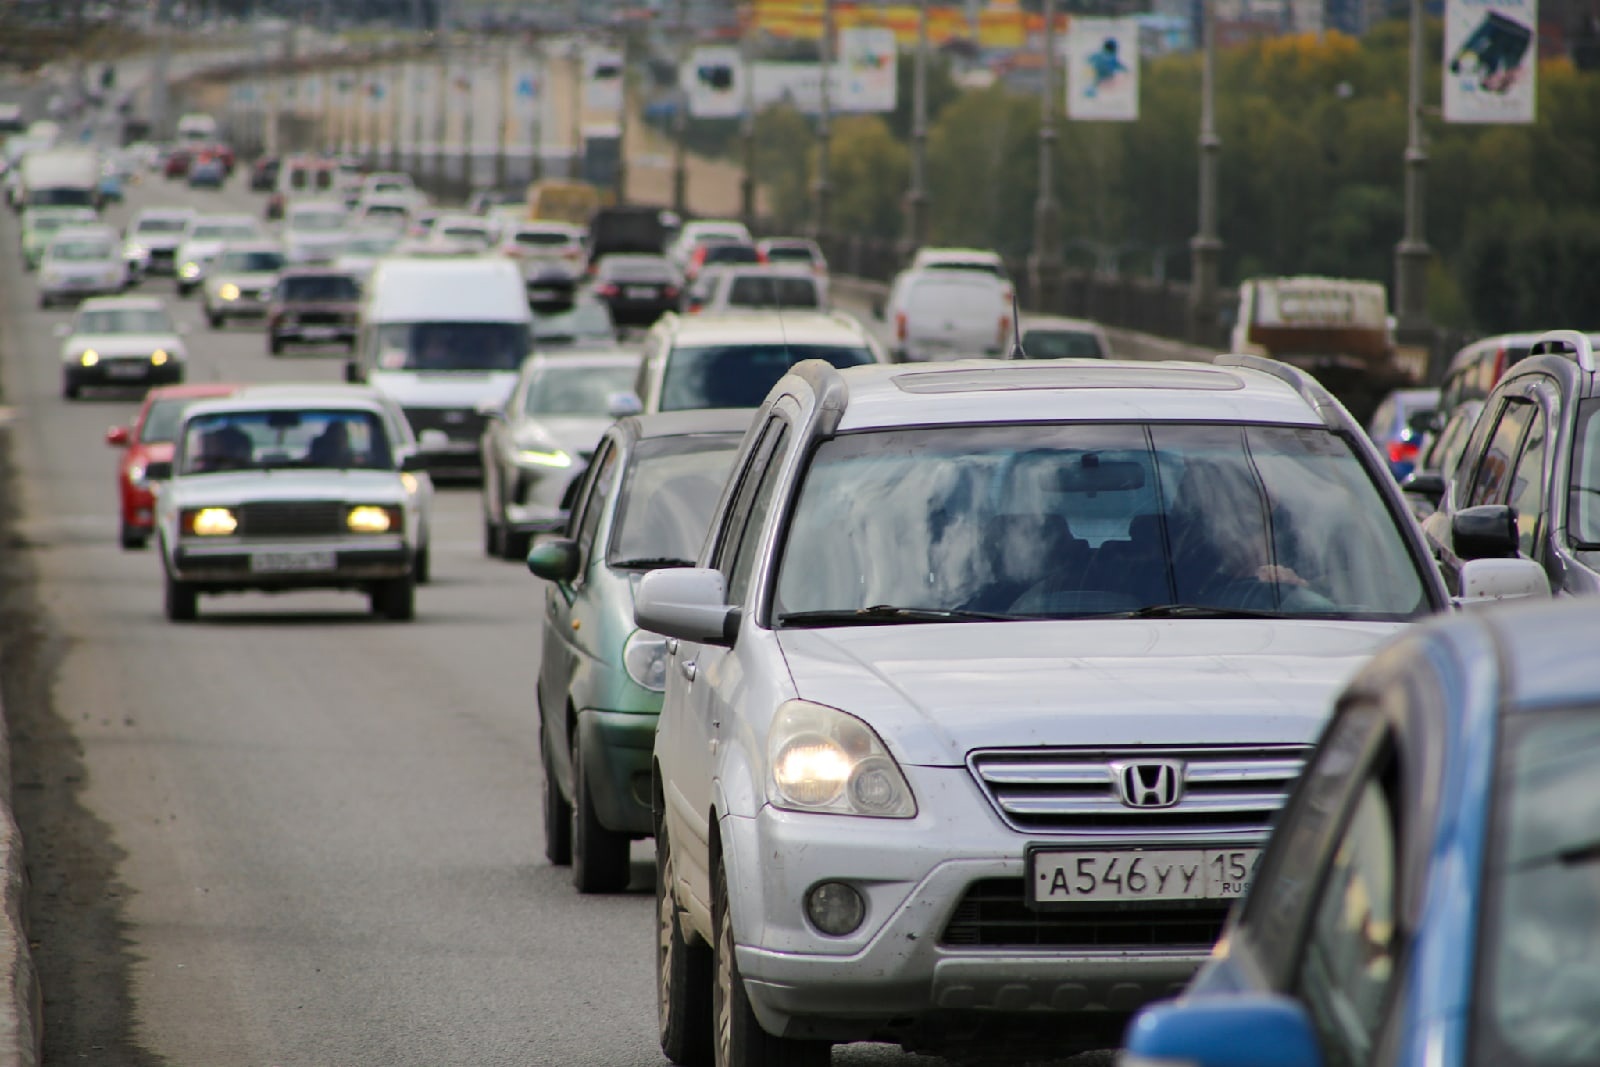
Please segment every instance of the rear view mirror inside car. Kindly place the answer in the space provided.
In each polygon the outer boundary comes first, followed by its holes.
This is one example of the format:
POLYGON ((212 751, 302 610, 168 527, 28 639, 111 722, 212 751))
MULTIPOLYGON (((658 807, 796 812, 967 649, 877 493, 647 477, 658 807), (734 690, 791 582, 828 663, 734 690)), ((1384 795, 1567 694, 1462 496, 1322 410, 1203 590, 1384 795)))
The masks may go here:
POLYGON ((1145 484, 1145 471, 1141 464, 1128 461, 1102 461, 1097 453, 1086 453, 1079 457, 1077 463, 1060 469, 1057 473, 1057 489, 1067 493, 1089 493, 1140 490, 1145 484))

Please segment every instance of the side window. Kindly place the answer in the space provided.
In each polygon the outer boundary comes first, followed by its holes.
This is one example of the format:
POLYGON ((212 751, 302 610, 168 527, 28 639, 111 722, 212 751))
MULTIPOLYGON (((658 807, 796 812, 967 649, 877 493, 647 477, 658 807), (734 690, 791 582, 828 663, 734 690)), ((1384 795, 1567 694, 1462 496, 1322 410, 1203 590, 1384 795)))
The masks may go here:
POLYGON ((1535 406, 1526 401, 1510 400, 1506 404, 1481 456, 1468 502, 1469 506, 1506 502, 1506 493, 1512 466, 1522 434, 1531 418, 1535 406))
POLYGON ((1519 550, 1522 555, 1532 558, 1545 515, 1547 496, 1544 477, 1544 462, 1547 449, 1547 419, 1543 410, 1535 404, 1530 404, 1532 419, 1511 481, 1510 502, 1517 512, 1519 550))
POLYGON ((769 419, 746 463, 736 474, 738 488, 723 518, 722 524, 717 532, 717 543, 711 562, 712 567, 722 571, 725 577, 731 574, 731 564, 760 476, 770 452, 778 420, 769 419))
POLYGON ((602 453, 593 462, 589 481, 581 498, 583 505, 582 513, 575 520, 575 539, 580 553, 580 573, 586 571, 598 523, 611 494, 617 449, 607 442, 602 453))
POLYGON ((1310 1012, 1328 1067, 1358 1067, 1369 1063, 1384 1016, 1391 985, 1398 971, 1398 859, 1395 804, 1380 778, 1368 777, 1363 784, 1322 885, 1297 977, 1298 993, 1310 1012))
POLYGON ((775 497, 787 428, 780 424, 762 466, 753 470, 758 476, 758 488, 754 496, 732 560, 732 566, 728 581, 728 603, 738 605, 744 603, 759 550, 759 537, 775 497))

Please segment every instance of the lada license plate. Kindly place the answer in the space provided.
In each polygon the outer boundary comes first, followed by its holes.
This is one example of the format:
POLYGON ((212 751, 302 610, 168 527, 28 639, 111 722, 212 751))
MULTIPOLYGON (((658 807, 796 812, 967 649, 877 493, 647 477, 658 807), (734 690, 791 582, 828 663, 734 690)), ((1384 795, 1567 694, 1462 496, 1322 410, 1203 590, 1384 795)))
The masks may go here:
POLYGON ((1064 851, 1037 849, 1029 853, 1029 902, 1038 905, 1068 904, 1083 902, 1131 902, 1152 900, 1229 899, 1242 895, 1248 888, 1261 852, 1253 847, 1236 849, 1064 851))
POLYGON ((325 571, 334 570, 336 563, 336 552, 330 551, 319 551, 256 552, 251 555, 251 570, 255 573, 292 573, 325 571))
POLYGON ((106 363, 106 372, 108 376, 113 378, 136 379, 145 377, 147 373, 147 367, 144 363, 129 362, 125 363, 106 363))
POLYGON ((636 300, 653 299, 657 297, 657 290, 653 287, 626 287, 625 292, 627 298, 636 300))
POLYGON ((304 327, 301 332, 303 337, 308 340, 323 340, 338 337, 338 331, 332 327, 304 327))

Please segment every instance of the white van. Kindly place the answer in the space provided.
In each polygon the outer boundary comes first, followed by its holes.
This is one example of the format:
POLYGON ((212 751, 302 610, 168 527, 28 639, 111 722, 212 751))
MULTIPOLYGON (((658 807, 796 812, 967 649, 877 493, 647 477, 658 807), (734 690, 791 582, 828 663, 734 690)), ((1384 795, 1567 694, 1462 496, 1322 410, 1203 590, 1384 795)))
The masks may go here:
POLYGON ((893 330, 891 346, 897 361, 921 361, 1003 356, 1011 340, 1013 304, 1010 283, 986 271, 933 268, 905 271, 894 281, 885 309, 885 317, 893 330))
POLYGON ((215 142, 218 137, 218 125, 216 119, 208 113, 187 113, 179 118, 176 129, 178 143, 183 144, 203 144, 215 142))
POLYGON ((477 474, 481 466, 479 444, 485 411, 505 403, 523 361, 532 351, 532 317, 518 265, 505 257, 485 256, 450 258, 389 258, 377 263, 365 292, 355 349, 347 368, 347 380, 369 383, 402 406, 424 449, 435 455, 429 469, 437 473, 477 474))

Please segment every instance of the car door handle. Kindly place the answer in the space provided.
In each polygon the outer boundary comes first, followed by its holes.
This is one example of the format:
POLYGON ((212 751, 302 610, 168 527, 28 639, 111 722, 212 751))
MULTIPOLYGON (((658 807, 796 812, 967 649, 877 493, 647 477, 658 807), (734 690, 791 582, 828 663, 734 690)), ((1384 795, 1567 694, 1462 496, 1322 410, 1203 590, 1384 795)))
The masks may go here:
POLYGON ((679 668, 684 678, 691 683, 695 680, 697 667, 695 660, 687 660, 679 662, 679 668))

